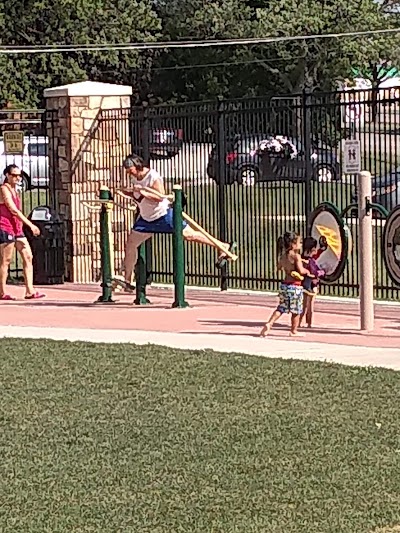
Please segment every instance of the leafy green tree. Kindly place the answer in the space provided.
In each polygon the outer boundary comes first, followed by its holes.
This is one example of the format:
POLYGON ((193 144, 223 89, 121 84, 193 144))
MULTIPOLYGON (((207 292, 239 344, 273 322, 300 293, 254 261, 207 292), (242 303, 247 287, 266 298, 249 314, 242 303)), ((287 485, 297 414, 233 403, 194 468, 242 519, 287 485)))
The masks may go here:
MULTIPOLYGON (((16 46, 61 44, 66 45, 154 41, 160 37, 160 21, 149 0, 31 0, 27 2, 22 0, 15 0, 8 3, 3 15, 2 45, 16 46)), ((133 84, 139 93, 142 89, 148 92, 149 72, 152 62, 152 53, 132 51, 122 52, 116 51, 76 52, 62 53, 2 56, 3 70, 6 80, 4 86, 0 86, 0 103, 4 105, 10 99, 25 106, 36 106, 41 103, 43 90, 48 87, 89 79, 99 81, 133 84)))
MULTIPOLYGON (((264 67, 280 77, 282 87, 290 92, 295 92, 304 88, 315 89, 333 89, 337 80, 348 78, 353 68, 371 67, 393 57, 393 50, 397 47, 398 35, 347 38, 343 37, 288 43, 278 43, 272 47, 273 54, 278 57, 286 54, 299 57, 287 63, 285 69, 279 73, 266 61, 264 67)), ((330 2, 321 2, 317 0, 286 0, 284 4, 278 0, 269 0, 265 8, 258 9, 259 32, 274 36, 287 35, 306 35, 386 29, 393 26, 394 21, 385 15, 381 5, 372 0, 337 0, 330 2)))
MULTIPOLYGON (((220 95, 227 96, 241 96, 245 93, 251 93, 247 75, 242 72, 248 66, 242 63, 252 55, 236 47, 227 47, 187 49, 174 49, 163 54, 157 62, 157 68, 154 72, 154 81, 153 86, 156 93, 162 100, 194 100, 212 98, 220 95)), ((252 36, 252 10, 241 0, 214 0, 206 2, 199 0, 162 0, 156 4, 158 13, 162 20, 164 40, 192 40, 240 38, 252 36)))
MULTIPOLYGON (((354 67, 372 72, 376 65, 383 65, 390 59, 393 65, 398 63, 398 34, 377 37, 324 39, 274 43, 248 47, 235 47, 173 51, 163 55, 157 63, 157 67, 169 69, 155 74, 155 86, 162 87, 161 97, 194 99, 214 97, 218 94, 234 97, 239 96, 264 95, 270 93, 298 93, 304 89, 317 90, 331 90, 337 88, 337 81, 351 77, 354 67), (203 68, 194 68, 196 64, 211 65, 203 68)), ((389 28, 399 23, 396 17, 387 15, 387 3, 381 5, 374 0, 338 0, 322 2, 318 0, 280 0, 214 1, 204 4, 197 0, 166 0, 157 8, 163 23, 165 36, 172 39, 209 39, 213 38, 287 36, 319 34, 389 28)))

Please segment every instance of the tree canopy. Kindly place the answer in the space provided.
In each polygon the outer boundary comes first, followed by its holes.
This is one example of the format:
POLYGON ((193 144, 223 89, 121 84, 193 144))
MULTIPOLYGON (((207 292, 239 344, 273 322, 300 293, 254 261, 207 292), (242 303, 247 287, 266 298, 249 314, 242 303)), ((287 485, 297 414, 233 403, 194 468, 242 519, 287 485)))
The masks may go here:
MULTIPOLYGON (((161 21, 155 12, 150 0, 29 0, 15 0, 9 2, 0 19, 1 45, 24 46, 58 44, 91 44, 154 41, 160 38, 161 21)), ((1 89, 1 99, 3 104, 8 101, 27 106, 40 105, 44 88, 88 79, 99 81, 133 84, 141 92, 147 93, 150 80, 149 71, 153 55, 148 53, 110 51, 106 52, 85 53, 81 52, 2 56, 3 83, 1 89)))
MULTIPOLYGON (((399 35, 392 34, 370 37, 338 38, 269 43, 263 45, 176 49, 166 51, 86 52, 22 55, 0 55, 0 66, 3 75, 0 90, 0 107, 8 103, 28 107, 40 106, 44 88, 88 79, 134 85, 138 101, 176 101, 209 99, 217 96, 232 97, 263 95, 270 93, 295 93, 307 88, 329 90, 336 86, 337 81, 351 77, 356 69, 376 85, 389 68, 400 64, 399 35)), ((400 2, 393 0, 335 0, 323 2, 316 0, 212 0, 205 2, 198 0, 15 0, 0 5, 0 44, 11 46, 66 44, 117 43, 257 37, 276 37, 347 32, 398 27, 400 20, 400 2)))

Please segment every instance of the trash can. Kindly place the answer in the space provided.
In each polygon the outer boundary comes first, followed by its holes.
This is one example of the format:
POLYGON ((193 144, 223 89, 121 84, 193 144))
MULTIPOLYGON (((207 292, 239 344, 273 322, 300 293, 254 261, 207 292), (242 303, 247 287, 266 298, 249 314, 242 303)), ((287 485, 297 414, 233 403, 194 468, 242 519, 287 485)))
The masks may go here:
POLYGON ((33 281, 35 285, 43 285, 64 284, 65 263, 64 250, 64 226, 58 214, 53 210, 46 206, 38 206, 32 210, 27 218, 41 230, 40 236, 35 237, 29 227, 25 227, 24 231, 33 253, 33 281))

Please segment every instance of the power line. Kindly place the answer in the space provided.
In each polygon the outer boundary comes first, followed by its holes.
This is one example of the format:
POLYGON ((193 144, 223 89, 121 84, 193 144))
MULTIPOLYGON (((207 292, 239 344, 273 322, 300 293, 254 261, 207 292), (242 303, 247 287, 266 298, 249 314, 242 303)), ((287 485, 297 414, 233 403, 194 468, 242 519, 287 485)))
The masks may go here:
POLYGON ((77 52, 126 51, 136 50, 138 51, 145 50, 170 49, 203 48, 233 46, 257 45, 288 42, 318 40, 322 39, 351 38, 365 36, 374 36, 396 34, 400 33, 400 28, 395 28, 391 29, 371 30, 362 31, 292 36, 257 38, 225 39, 186 41, 174 41, 137 43, 113 44, 56 45, 18 46, 0 46, 0 55, 33 54, 46 53, 77 52))

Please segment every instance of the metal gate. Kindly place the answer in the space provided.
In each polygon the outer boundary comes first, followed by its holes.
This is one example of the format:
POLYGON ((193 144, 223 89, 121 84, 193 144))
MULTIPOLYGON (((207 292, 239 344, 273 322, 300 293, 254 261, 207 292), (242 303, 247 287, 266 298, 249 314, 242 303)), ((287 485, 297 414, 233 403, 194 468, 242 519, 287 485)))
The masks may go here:
MULTIPOLYGON (((296 231, 305 236, 310 212, 323 201, 332 202, 342 211, 353 202, 356 194, 356 176, 342 173, 344 139, 360 140, 362 168, 373 173, 379 200, 389 212, 400 200, 400 102, 397 94, 386 88, 380 91, 347 91, 324 94, 304 94, 289 96, 140 107, 133 108, 129 114, 127 110, 102 111, 100 121, 128 120, 131 150, 141 155, 164 176, 167 191, 172 189, 173 183, 181 183, 187 196, 189 214, 211 233, 226 241, 238 240, 240 259, 221 274, 215 267, 215 250, 191 243, 186 245, 186 281, 192 285, 259 290, 277 290, 280 276, 276 269, 277 240, 286 230, 296 231), (279 150, 272 156, 263 157, 259 149, 262 142, 284 146, 284 158, 279 150), (290 141, 287 145, 282 137, 290 141)), ((343 275, 335 284, 322 286, 323 294, 354 297, 358 295, 358 227, 355 213, 350 212, 345 216, 353 237, 353 248, 343 275)), ((153 282, 172 283, 172 246, 170 236, 158 235, 152 240, 150 268, 153 282)), ((375 297, 387 299, 399 299, 399 290, 388 277, 381 254, 381 243, 384 220, 376 218, 374 223, 375 273, 375 297)), ((117 233, 118 251, 122 254, 127 228, 120 228, 117 233)), ((121 161, 116 164, 110 153, 110 176, 119 176, 121 161)))
MULTIPOLYGON (((23 213, 27 216, 37 205, 45 205, 55 208, 55 181, 54 170, 56 166, 55 161, 51 161, 49 155, 53 158, 57 157, 53 146, 57 117, 56 111, 38 110, 10 110, 0 110, 0 166, 1 184, 4 178, 3 171, 10 164, 15 164, 22 169, 21 197, 23 213)), ((19 258, 16 253, 10 268, 10 280, 18 280, 22 275, 22 266, 19 258)))

